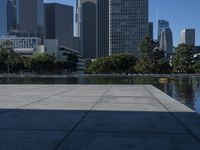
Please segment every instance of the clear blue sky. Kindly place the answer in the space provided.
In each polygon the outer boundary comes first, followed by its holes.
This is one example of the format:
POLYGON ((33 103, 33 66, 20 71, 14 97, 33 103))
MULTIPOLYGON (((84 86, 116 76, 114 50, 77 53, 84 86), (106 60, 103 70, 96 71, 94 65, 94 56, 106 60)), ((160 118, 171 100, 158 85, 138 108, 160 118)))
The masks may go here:
MULTIPOLYGON (((157 31, 157 16, 161 19, 165 19, 169 21, 173 33, 174 45, 178 44, 180 40, 180 31, 185 28, 195 28, 196 30, 196 45, 200 45, 200 0, 149 0, 150 4, 149 15, 149 21, 153 21, 154 23, 154 38, 156 37, 157 31), (158 16, 157 14, 158 11, 158 16)), ((46 2, 56 2, 70 5, 75 6, 75 0, 43 0, 46 2)))

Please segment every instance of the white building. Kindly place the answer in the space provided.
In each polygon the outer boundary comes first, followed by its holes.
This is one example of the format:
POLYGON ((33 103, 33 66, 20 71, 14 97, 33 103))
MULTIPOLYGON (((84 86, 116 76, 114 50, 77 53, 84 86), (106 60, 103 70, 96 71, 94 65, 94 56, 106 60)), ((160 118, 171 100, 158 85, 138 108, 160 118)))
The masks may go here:
POLYGON ((84 70, 84 60, 81 56, 79 52, 73 49, 67 47, 61 46, 59 46, 58 41, 57 39, 45 39, 44 42, 44 51, 49 54, 52 55, 54 55, 57 61, 67 61, 68 56, 71 54, 76 54, 74 55, 78 56, 78 60, 77 67, 78 70, 84 70))
POLYGON ((191 45, 195 46, 195 29, 185 29, 181 31, 181 44, 184 44, 191 45))
POLYGON ((16 53, 19 54, 23 55, 30 56, 33 54, 35 48, 36 49, 40 44, 41 46, 41 39, 37 37, 24 37, 8 36, 1 36, 0 41, 0 46, 3 42, 8 41, 12 44, 11 45, 16 53))

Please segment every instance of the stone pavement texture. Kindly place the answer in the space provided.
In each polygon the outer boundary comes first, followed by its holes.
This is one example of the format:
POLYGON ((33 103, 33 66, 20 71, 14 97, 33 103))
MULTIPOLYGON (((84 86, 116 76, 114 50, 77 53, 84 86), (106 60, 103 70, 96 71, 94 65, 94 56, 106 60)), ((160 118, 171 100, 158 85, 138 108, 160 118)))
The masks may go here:
POLYGON ((200 150, 200 116, 187 107, 173 99, 151 85, 0 85, 0 150, 200 150))

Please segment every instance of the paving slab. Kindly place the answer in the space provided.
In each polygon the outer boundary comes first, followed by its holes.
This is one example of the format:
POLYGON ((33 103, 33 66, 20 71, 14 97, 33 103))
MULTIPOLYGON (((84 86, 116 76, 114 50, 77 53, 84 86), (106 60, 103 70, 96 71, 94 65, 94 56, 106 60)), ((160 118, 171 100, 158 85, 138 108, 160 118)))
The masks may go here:
POLYGON ((55 111, 49 110, 16 110, 0 115, 0 130, 8 130, 6 129, 13 130, 45 130, 68 131, 72 129, 74 125, 75 124, 83 117, 86 112, 84 111, 65 111, 53 110, 55 111))
POLYGON ((3 150, 54 150, 54 148, 59 142, 67 133, 66 132, 50 131, 37 131, 33 130, 28 131, 22 130, 0 130, 0 149, 3 150))
POLYGON ((73 133, 66 142, 59 147, 58 150, 199 150, 200 144, 196 140, 191 137, 187 135, 181 135, 169 134, 165 135, 161 134, 135 134, 113 133, 92 133, 88 132, 90 133, 73 133))
POLYGON ((134 149, 141 150, 150 150, 154 149, 171 150, 200 150, 200 116, 192 110, 179 102, 175 100, 151 85, 70 85, 51 85, 0 85, 0 150, 62 150, 130 150, 134 149))

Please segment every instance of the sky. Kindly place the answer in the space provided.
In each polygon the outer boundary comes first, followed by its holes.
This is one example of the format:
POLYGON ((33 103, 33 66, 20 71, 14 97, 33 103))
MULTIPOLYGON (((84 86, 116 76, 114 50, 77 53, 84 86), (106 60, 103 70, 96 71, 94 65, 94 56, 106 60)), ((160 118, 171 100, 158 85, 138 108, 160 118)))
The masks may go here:
MULTIPOLYGON (((175 47, 180 41, 180 32, 182 29, 189 28, 195 28, 196 30, 196 45, 200 45, 200 0, 149 0, 149 21, 152 21, 154 24, 154 38, 158 37, 157 36, 157 20, 160 19, 164 19, 168 21, 169 21, 171 29, 172 29, 174 43, 175 47)), ((46 2, 55 2, 74 6, 75 8, 75 1, 77 0, 43 0, 46 2)))

